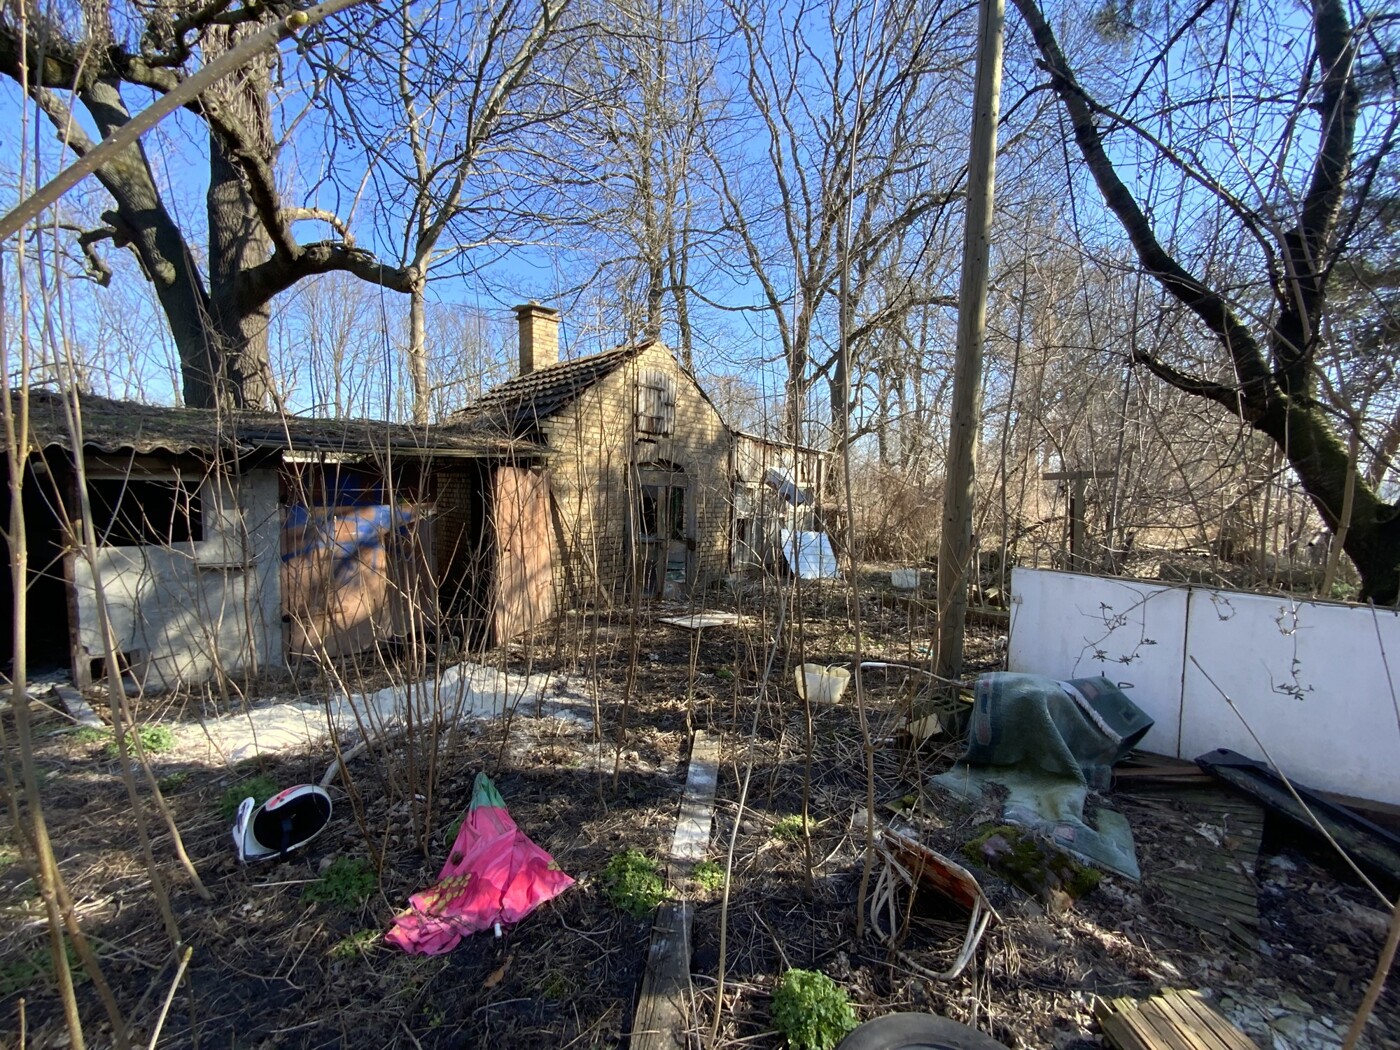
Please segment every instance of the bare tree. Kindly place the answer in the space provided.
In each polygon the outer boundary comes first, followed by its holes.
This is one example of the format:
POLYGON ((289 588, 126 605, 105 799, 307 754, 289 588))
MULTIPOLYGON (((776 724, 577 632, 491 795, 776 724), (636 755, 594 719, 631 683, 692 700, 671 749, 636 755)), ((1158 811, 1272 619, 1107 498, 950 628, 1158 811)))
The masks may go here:
POLYGON ((848 413, 854 381, 840 367, 837 345, 839 275, 849 272, 848 321, 853 361, 860 362, 875 335, 905 312, 923 305, 951 303, 949 292, 924 281, 928 229, 955 198, 964 163, 954 150, 941 148, 938 130, 952 126, 965 103, 964 10, 953 5, 890 0, 812 4, 733 0, 724 7, 738 55, 735 62, 744 91, 736 106, 741 114, 729 139, 707 145, 729 224, 737 240, 747 272, 759 289, 759 309, 767 312, 779 338, 787 371, 787 400, 798 424, 813 382, 826 377, 831 389, 833 418, 848 413))
MULTIPOLYGON (((256 61, 186 107, 209 129, 209 183, 202 250, 196 247, 199 224, 180 222, 168 207, 160 179, 143 145, 132 146, 96 173, 112 201, 101 228, 85 234, 86 246, 104 237, 133 251, 154 287, 179 352, 187 405, 266 405, 275 388, 268 362, 268 317, 273 297, 311 276, 339 271, 413 297, 414 316, 421 321, 423 285, 450 226, 468 209, 463 191, 487 143, 505 127, 510 105, 568 0, 550 0, 540 5, 438 6, 421 15, 404 8, 365 13, 308 31, 287 89, 273 96, 270 61, 256 61), (367 171, 387 160, 388 145, 405 147, 409 164, 379 175, 383 198, 373 218, 408 231, 393 262, 354 242, 350 224, 367 171), (318 140, 328 148, 312 169, 327 173, 309 188, 292 186, 278 160, 318 140), (397 110, 405 123, 361 135, 374 115, 397 110), (331 228, 331 239, 302 241, 295 228, 306 221, 331 228), (388 80, 349 71, 350 57, 372 69, 390 69, 388 80), (361 183, 347 197, 335 178, 347 167, 361 183), (364 147, 352 160, 340 155, 357 144, 364 147)), ((6 5, 0 12, 0 73, 17 82, 50 120, 68 149, 80 155, 94 147, 85 126, 105 136, 132 119, 131 96, 172 91, 195 69, 277 16, 261 3, 149 5, 112 2, 62 8, 51 18, 35 8, 6 5)), ((407 347, 421 361, 421 340, 407 347)))
POLYGON ((1077 78, 1036 0, 1015 0, 1071 126, 1076 146, 1106 205, 1131 243, 1139 263, 1177 308, 1188 312, 1223 355, 1212 361, 1178 364, 1187 354, 1136 353, 1136 363, 1175 388, 1216 404, 1271 440, 1285 457, 1324 520, 1344 537, 1343 546, 1361 574, 1363 596, 1388 604, 1400 596, 1400 514, 1358 470, 1355 412, 1337 412, 1322 390, 1331 277, 1350 252, 1364 199, 1397 127, 1392 47, 1382 38, 1388 24, 1368 21, 1354 28, 1342 0, 1315 0, 1305 31, 1261 8, 1242 18, 1234 5, 1206 3, 1180 13, 1180 20, 1128 38, 1141 48, 1127 81, 1095 93, 1077 78), (1140 200, 1118 170, 1134 150, 1156 158, 1171 177, 1156 181, 1163 193, 1140 200), (1162 216, 1185 216, 1172 199, 1197 209, 1202 219, 1194 239, 1185 223, 1165 228, 1162 216), (1253 43, 1244 51, 1230 46, 1247 25, 1253 43), (1234 237, 1225 260, 1213 231, 1234 237), (1367 68, 1380 70, 1363 96, 1361 78, 1367 68), (1242 100, 1232 86, 1240 78, 1252 85, 1242 100), (1359 131, 1364 104, 1375 107, 1359 131), (1116 89, 1118 102, 1100 101, 1116 89))

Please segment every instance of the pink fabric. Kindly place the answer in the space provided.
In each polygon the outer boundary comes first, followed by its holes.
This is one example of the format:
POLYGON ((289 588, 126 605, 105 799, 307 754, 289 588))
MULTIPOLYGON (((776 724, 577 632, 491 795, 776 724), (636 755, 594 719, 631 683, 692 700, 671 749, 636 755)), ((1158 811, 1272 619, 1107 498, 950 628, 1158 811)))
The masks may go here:
POLYGON ((412 954, 437 955, 452 950, 464 936, 490 928, 498 921, 504 925, 516 923, 539 905, 557 896, 574 882, 549 855, 520 831, 504 807, 472 804, 436 884, 410 898, 410 908, 397 917, 385 941, 412 954))

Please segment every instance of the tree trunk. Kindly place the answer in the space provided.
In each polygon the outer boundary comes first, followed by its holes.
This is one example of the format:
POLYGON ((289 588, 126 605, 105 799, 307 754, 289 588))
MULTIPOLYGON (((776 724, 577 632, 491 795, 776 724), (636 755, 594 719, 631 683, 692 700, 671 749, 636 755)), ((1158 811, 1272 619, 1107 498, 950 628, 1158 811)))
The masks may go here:
MULTIPOLYGON (((241 276, 270 258, 271 241, 228 145, 217 133, 210 132, 210 183, 206 198, 209 234, 209 299, 213 336, 217 341, 218 371, 212 407, 269 408, 274 393, 268 351, 270 303, 243 294, 241 276)), ((237 77, 226 79, 209 92, 246 128, 250 141, 246 146, 270 165, 274 155, 268 97, 270 89, 268 60, 260 58, 248 64, 237 77)), ((205 38, 212 54, 234 47, 242 36, 254 34, 263 27, 256 24, 233 28, 210 27, 205 38)))
MULTIPOLYGON (((1255 426, 1284 450, 1307 495, 1332 531, 1339 526, 1349 474, 1355 474, 1346 448, 1320 406, 1307 407, 1292 403, 1266 415, 1255 426)), ((1361 579, 1361 597, 1381 605, 1393 605, 1400 596, 1400 514, 1360 480, 1354 477, 1353 506, 1343 548, 1356 567, 1361 579)))
POLYGON ((429 405, 430 395, 428 377, 426 338, 424 284, 421 279, 415 282, 410 293, 409 340, 407 355, 412 386, 412 420, 414 425, 427 426, 430 417, 429 405))
MULTIPOLYGON (((217 367, 214 347, 207 333, 211 309, 199 270, 177 226, 167 211, 155 185, 143 147, 137 143, 97 170, 97 177, 116 203, 116 210, 104 213, 103 219, 117 231, 116 243, 132 247, 147 278, 151 281, 170 328, 180 358, 185 404, 195 407, 212 407, 217 367)), ((115 80, 98 80, 80 92, 80 99, 104 138, 131 119, 115 80)))

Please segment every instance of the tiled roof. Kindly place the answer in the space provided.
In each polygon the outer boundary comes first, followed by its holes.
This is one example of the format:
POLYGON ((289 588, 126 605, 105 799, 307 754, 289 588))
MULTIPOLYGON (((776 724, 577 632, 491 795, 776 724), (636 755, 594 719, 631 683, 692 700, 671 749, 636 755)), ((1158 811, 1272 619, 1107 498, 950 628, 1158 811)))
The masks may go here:
POLYGON ((489 391, 471 404, 448 417, 446 423, 472 433, 496 433, 518 438, 530 435, 538 422, 549 418, 566 407, 578 396, 654 343, 649 340, 543 368, 507 381, 489 391))
MULTIPOLYGON (((222 449, 243 451, 276 450, 318 451, 367 456, 390 449, 396 455, 485 458, 535 454, 541 450, 529 443, 442 425, 419 427, 374 420, 310 418, 249 411, 233 413, 117 401, 93 395, 79 396, 83 445, 88 449, 105 453, 166 451, 172 453, 207 452, 222 449)), ((35 446, 74 448, 61 398, 55 391, 37 389, 30 392, 30 433, 35 446)))

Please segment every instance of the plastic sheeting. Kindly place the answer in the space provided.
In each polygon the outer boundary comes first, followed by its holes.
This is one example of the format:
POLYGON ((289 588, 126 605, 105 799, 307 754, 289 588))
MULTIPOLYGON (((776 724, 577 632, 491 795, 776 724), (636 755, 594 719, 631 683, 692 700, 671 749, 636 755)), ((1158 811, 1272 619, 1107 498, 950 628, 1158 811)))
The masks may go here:
POLYGON ((784 557, 789 569, 802 579, 840 579, 840 574, 838 562, 828 536, 821 532, 784 530, 780 533, 784 557))

